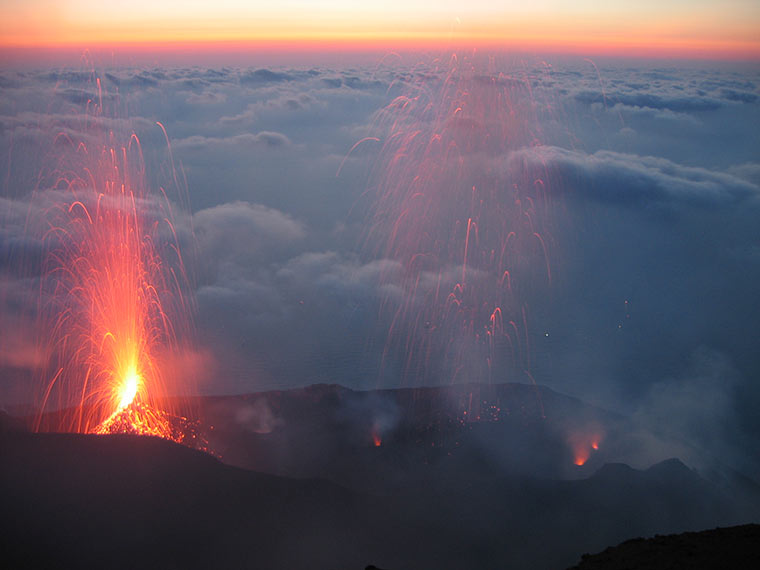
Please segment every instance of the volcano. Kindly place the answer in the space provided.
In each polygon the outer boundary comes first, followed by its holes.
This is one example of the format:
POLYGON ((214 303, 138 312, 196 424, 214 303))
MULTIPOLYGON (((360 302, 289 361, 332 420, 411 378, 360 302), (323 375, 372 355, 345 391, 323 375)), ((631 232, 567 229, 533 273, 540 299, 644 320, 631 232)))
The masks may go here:
POLYGON ((332 385, 240 396, 198 398, 198 405, 215 424, 209 432, 222 460, 167 440, 146 436, 27 433, 6 419, 0 437, 3 462, 0 469, 4 554, 11 567, 88 567, 108 561, 109 567, 124 568, 146 565, 199 568, 363 568, 371 564, 381 568, 562 568, 576 563, 584 552, 596 552, 629 538, 751 522, 760 516, 760 491, 749 481, 743 488, 716 484, 675 458, 639 470, 595 456, 578 469, 562 429, 590 426, 605 429, 598 453, 621 441, 625 419, 544 388, 540 390, 545 416, 527 404, 537 398, 533 386, 507 385, 488 387, 472 385, 442 388, 356 392, 332 385), (532 456, 513 452, 512 462, 498 456, 492 437, 513 433, 506 444, 524 436, 531 441, 526 447, 548 445, 532 456), (500 396, 501 413, 476 420, 461 420, 477 409, 468 405, 474 388, 488 405, 500 396), (556 452, 563 459, 541 463, 536 457, 556 452), (572 478, 557 476, 563 468, 576 469, 572 478), (246 463, 247 470, 224 462, 246 463), (382 441, 375 445, 372 428, 382 441))

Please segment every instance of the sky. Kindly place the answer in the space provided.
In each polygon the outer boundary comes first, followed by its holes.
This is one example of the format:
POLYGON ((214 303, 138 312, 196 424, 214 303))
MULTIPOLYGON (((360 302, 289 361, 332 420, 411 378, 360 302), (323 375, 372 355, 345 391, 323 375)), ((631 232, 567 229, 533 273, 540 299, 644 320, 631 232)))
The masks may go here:
POLYGON ((118 45, 139 50, 149 45, 153 49, 176 46, 226 50, 244 45, 292 50, 318 46, 324 49, 403 49, 427 47, 475 46, 601 55, 614 54, 756 59, 760 54, 760 7, 752 0, 671 0, 665 3, 654 0, 602 2, 591 0, 539 0, 532 2, 475 0, 468 2, 413 0, 369 1, 365 2, 288 0, 280 2, 135 1, 120 5, 84 0, 10 0, 0 7, 0 46, 18 56, 18 47, 91 49, 118 45))
MULTIPOLYGON (((176 361, 176 373, 197 376, 201 393, 241 393, 326 382, 362 389, 480 380, 534 382, 629 415, 743 466, 757 468, 760 400, 756 285, 760 280, 760 68, 759 9, 756 2, 594 2, 464 3, 407 1, 376 3, 309 2, 242 3, 183 2, 133 2, 127 7, 91 2, 4 2, 0 10, 0 221, 0 378, 0 407, 23 401, 44 364, 36 343, 40 284, 44 282, 46 215, 62 199, 50 173, 66 166, 62 139, 100 145, 105 135, 124 145, 134 131, 144 155, 146 186, 155 198, 163 187, 174 210, 174 227, 189 270, 196 315, 194 347, 176 361), (489 346, 487 328, 510 331, 489 346), (465 313, 472 329, 451 323, 465 313)), ((139 206, 149 220, 157 211, 152 197, 139 206)))

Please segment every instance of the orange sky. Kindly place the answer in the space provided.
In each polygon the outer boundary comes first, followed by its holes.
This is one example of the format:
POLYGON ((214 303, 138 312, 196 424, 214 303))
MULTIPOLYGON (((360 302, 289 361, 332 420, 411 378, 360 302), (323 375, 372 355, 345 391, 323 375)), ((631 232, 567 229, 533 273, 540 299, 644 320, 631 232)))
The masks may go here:
POLYGON ((164 49, 213 44, 218 49, 243 49, 247 46, 268 46, 292 51, 317 47, 334 50, 475 47, 522 49, 537 52, 567 52, 572 53, 760 59, 760 3, 756 0, 623 0, 603 2, 595 0, 382 0, 279 0, 256 1, 204 0, 132 0, 126 4, 91 0, 4 0, 0 6, 0 46, 19 48, 89 48, 118 46, 124 49, 164 49))

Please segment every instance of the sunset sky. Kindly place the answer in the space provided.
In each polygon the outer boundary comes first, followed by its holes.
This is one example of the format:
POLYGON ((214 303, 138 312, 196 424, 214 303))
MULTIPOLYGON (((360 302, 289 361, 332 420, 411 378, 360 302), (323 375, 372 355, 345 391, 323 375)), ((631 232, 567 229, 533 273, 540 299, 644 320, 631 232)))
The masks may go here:
POLYGON ((416 47, 446 48, 464 45, 527 50, 534 52, 564 52, 594 55, 627 53, 632 55, 706 57, 753 59, 760 58, 760 4, 753 0, 650 0, 603 2, 584 0, 487 1, 372 0, 359 3, 347 0, 222 1, 168 0, 161 2, 138 0, 123 4, 98 2, 91 0, 7 0, 0 6, 0 40, 5 50, 21 48, 87 48, 120 46, 135 48, 172 48, 215 44, 218 49, 254 45, 296 49, 317 46, 327 49, 400 49, 416 47))

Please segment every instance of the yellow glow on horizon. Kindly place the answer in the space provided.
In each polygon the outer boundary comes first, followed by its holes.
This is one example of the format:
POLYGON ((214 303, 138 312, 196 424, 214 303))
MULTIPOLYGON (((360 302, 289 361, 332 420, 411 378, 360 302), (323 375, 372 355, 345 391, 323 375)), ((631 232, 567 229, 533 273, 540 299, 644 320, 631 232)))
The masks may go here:
POLYGON ((456 1, 394 0, 357 2, 344 0, 293 0, 269 1, 131 0, 127 5, 91 0, 6 0, 0 8, 0 45, 21 47, 198 44, 276 45, 308 48, 309 43, 348 49, 362 46, 391 48, 413 46, 443 47, 453 45, 523 47, 532 49, 586 46, 599 52, 629 48, 645 52, 661 50, 681 53, 714 51, 760 57, 760 2, 749 0, 671 0, 665 3, 654 0, 620 0, 601 4, 590 0, 560 0, 504 1, 482 0, 456 1))

